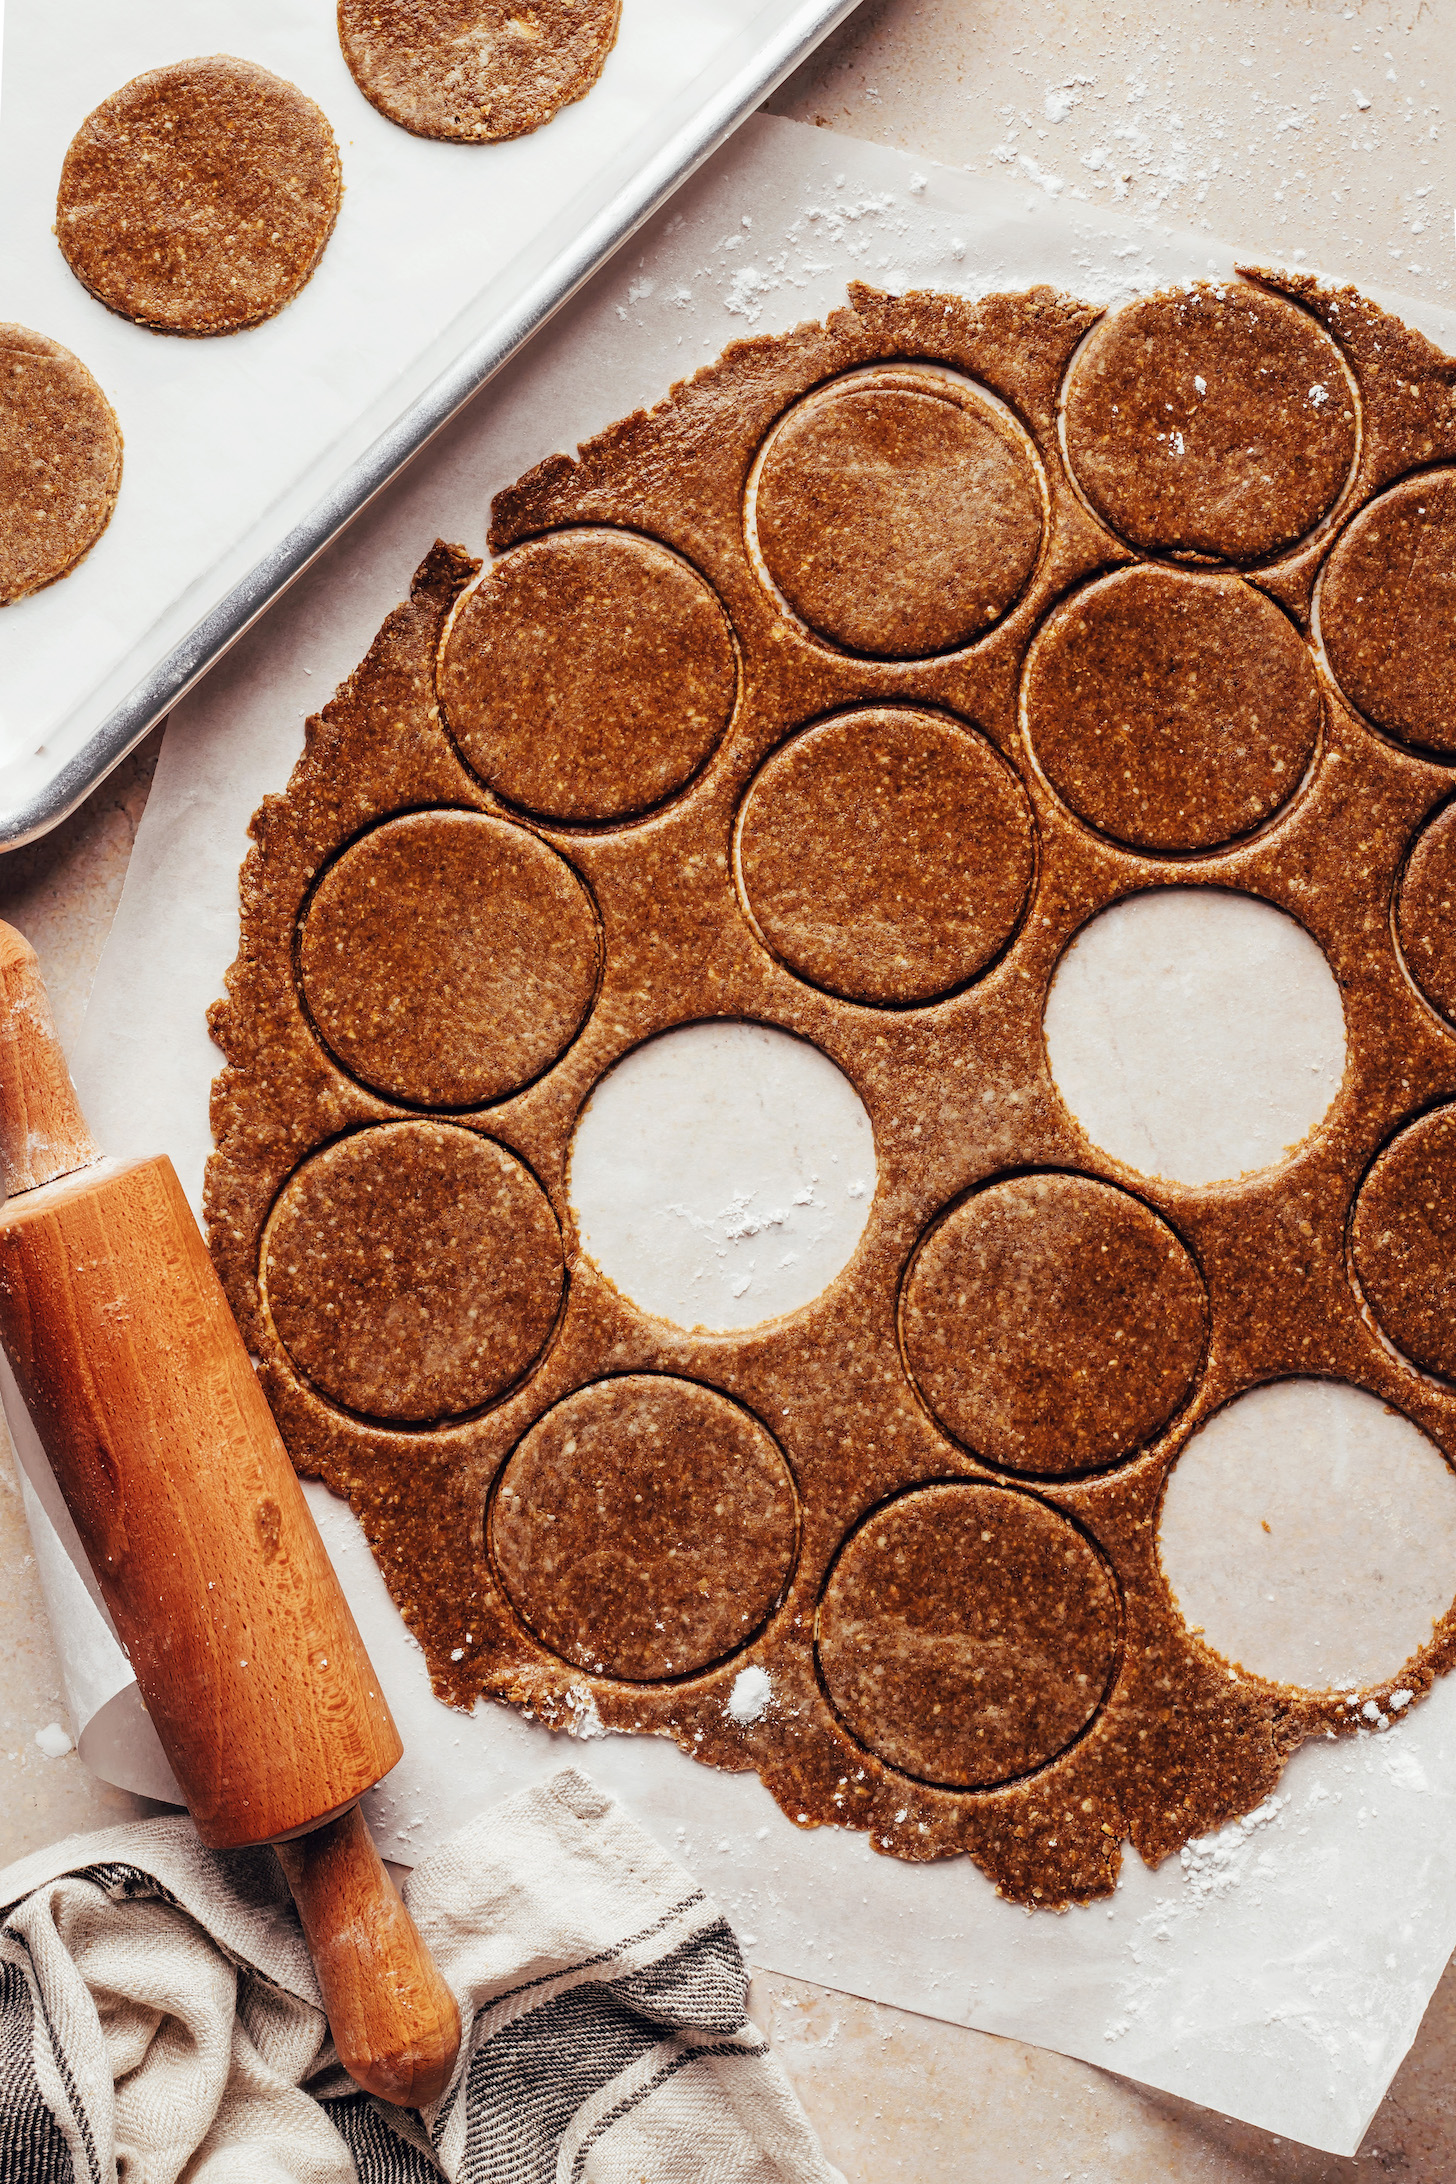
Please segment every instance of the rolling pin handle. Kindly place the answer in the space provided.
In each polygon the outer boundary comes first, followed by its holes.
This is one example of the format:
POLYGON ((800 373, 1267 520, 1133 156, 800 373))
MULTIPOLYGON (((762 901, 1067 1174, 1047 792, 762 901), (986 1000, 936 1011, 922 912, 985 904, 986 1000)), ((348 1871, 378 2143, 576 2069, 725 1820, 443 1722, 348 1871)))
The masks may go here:
POLYGON ((6 1195, 13 1197, 96 1162, 101 1156, 85 1122, 54 1025, 35 950, 16 929, 0 921, 0 1163, 6 1195))
POLYGON ((368 2092, 395 2105, 420 2108, 436 2102, 448 2086, 459 2050, 461 2027, 458 2008, 379 1856, 357 1804, 317 1828, 273 1845, 298 1909, 323 1993, 325 2008, 342 2065, 368 2092))

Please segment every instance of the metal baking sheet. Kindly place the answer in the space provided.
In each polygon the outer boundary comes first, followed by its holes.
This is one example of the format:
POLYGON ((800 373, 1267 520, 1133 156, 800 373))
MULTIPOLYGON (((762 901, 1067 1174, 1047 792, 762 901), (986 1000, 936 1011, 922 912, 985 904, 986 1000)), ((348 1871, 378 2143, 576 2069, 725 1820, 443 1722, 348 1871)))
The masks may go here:
POLYGON ((109 529, 71 576, 0 613, 0 849, 17 846, 59 822, 414 454, 586 280, 854 5, 849 0, 624 0, 620 37, 595 89, 541 131, 502 145, 427 143, 391 125, 358 93, 338 48, 331 0, 81 0, 62 10, 43 0, 9 0, 0 81, 0 314, 61 340, 86 362, 113 402, 127 442, 122 492, 109 529), (280 316, 243 334, 204 341, 154 335, 106 312, 71 275, 54 241, 54 194, 67 143, 98 101, 145 69, 210 51, 245 56, 300 85, 327 113, 340 144, 347 195, 337 228, 314 279, 280 316))

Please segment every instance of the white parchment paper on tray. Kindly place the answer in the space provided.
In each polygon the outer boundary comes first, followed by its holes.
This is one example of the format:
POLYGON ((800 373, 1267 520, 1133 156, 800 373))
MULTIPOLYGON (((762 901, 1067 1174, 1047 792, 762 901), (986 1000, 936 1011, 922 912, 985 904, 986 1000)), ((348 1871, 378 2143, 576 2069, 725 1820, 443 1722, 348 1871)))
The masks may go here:
MULTIPOLYGON (((657 396, 739 334, 780 330, 841 302, 847 278, 980 293, 1047 280, 1096 301, 1234 267, 1228 249, 981 184, 903 156, 781 121, 755 120, 415 464, 174 714, 76 1060, 76 1078, 99 1140, 117 1155, 170 1150, 196 1204, 208 1150, 208 1089, 219 1062, 203 1020, 237 944, 236 879, 248 818, 265 793, 283 788, 311 712, 353 666, 437 534, 483 553, 491 494, 531 464, 657 396)), ((1408 2046, 1456 1939, 1456 1683, 1446 1682, 1396 1730, 1302 1751, 1260 1811, 1152 1873, 1131 1852, 1112 1902, 1053 1916, 1008 1907, 966 1860, 913 1868, 873 1854, 861 1834, 795 1829, 752 1776, 719 1775, 650 1739, 592 1739, 574 1753, 703 1877, 732 1913, 756 1964, 1065 2051, 1332 2152, 1352 2152, 1408 2046)), ((348 1508, 316 1486, 308 1491, 407 1742, 407 1757, 369 1802, 384 1854, 408 1862, 482 1803, 561 1764, 562 1740, 492 1704, 465 1718, 439 1706, 348 1508)), ((110 1734, 114 1767, 146 1768, 143 1731, 110 1734)), ((1406 314, 1451 346, 1456 326, 1427 309, 1406 314)), ((74 1619, 59 1634, 81 1659, 88 1639, 74 1619)), ((74 1589, 57 1614, 76 1618, 89 1595, 74 1589)))
POLYGON ((848 7, 840 0, 625 0, 618 41, 591 93, 537 132, 504 144, 466 146, 422 140, 389 123, 358 91, 341 56, 331 0, 80 0, 9 0, 0 91, 0 287, 4 315, 65 343, 91 368, 116 409, 125 439, 125 472, 115 516, 92 552, 71 576, 0 615, 0 822, 12 829, 39 804, 53 824, 57 782, 72 779, 72 799, 89 787, 86 743, 124 705, 132 739, 299 564, 283 543, 341 497, 350 514, 362 491, 356 468, 388 433, 412 450, 424 431, 409 415, 479 342, 491 363, 553 307, 799 52, 848 7), (303 88, 327 114, 340 146, 346 197, 317 272, 293 304, 263 325, 223 339, 161 337, 109 313, 73 278, 54 240, 56 190, 67 145, 89 111, 133 76, 155 66, 221 50, 256 62, 303 88), (167 689, 149 713, 140 696, 168 659, 167 689))

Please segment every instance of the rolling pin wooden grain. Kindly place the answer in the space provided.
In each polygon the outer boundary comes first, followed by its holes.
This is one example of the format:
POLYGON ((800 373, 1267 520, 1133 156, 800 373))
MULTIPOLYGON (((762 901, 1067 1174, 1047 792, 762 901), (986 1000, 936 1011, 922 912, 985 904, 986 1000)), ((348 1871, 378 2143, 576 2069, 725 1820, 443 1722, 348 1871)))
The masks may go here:
POLYGON ((168 1158, 106 1161, 91 1140, 57 1042, 34 950, 0 922, 0 1152, 9 1196, 0 1214, 0 1339, 84 1545, 143 1698, 203 1841, 214 1849, 273 1843, 296 1900, 342 2063, 361 2084, 388 2101, 419 2107, 440 2096, 452 2072, 461 2033, 457 2008, 376 1852, 356 1802, 401 1756, 402 1744, 175 1172, 168 1158))

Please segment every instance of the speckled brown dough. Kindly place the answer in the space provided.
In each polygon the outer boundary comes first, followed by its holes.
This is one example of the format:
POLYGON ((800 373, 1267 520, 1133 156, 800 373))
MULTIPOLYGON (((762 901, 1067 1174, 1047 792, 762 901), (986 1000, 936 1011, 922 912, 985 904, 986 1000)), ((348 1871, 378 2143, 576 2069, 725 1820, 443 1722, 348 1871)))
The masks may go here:
MULTIPOLYGON (((1233 1673, 1180 1618, 1157 1564, 1157 1524, 1166 1477, 1198 1425, 1248 1389, 1285 1376, 1324 1375, 1373 1392, 1456 1456, 1456 1389, 1414 1368, 1380 1331, 1352 1264, 1348 1228, 1362 1178, 1417 1117, 1456 1102, 1456 1032, 1424 1001, 1396 952, 1392 904, 1413 841, 1452 794, 1449 769, 1377 733, 1331 687, 1307 780, 1251 834, 1205 849, 1184 786, 1164 777, 1148 798, 1156 855, 1121 844, 1077 819, 1028 757, 1021 703, 1028 650, 1059 603, 1137 557, 1124 538, 1156 531, 1167 511, 1162 462, 1123 468, 1124 539, 1088 512, 1059 451, 1059 405, 1096 311, 1051 291, 969 300, 854 290, 828 323, 748 342, 568 457, 552 457, 494 502, 487 597, 505 596, 512 568, 543 571, 514 627, 555 658, 582 645, 576 540, 654 541, 703 613, 682 640, 681 668, 737 657, 732 721, 684 748, 655 616, 616 615, 612 672, 643 697, 582 766, 529 703, 512 712, 496 756, 528 768, 536 738, 549 760, 530 792, 545 806, 558 769, 586 792, 568 823, 520 818, 527 797, 442 719, 436 678, 441 635, 477 570, 458 548, 436 546, 357 670, 315 720, 288 789, 260 809, 242 879, 242 947, 212 1021, 227 1060, 215 1090, 208 1207, 212 1248, 295 1463, 349 1497, 442 1698, 467 1709, 486 1694, 565 1727, 590 1703, 608 1730, 667 1735, 706 1764, 757 1771, 793 1824, 860 1828, 878 1851, 917 1861, 966 1852, 1017 1902, 1048 1905, 1106 1894, 1129 1838, 1149 1865, 1262 1801, 1301 1741, 1359 1725, 1344 1696, 1233 1673), (266 1313, 258 1276, 268 1213, 330 1146, 383 1137, 404 1111, 340 1067, 318 1037, 298 990, 295 936, 317 874, 372 826, 427 806, 484 813, 549 846, 582 880, 600 920, 602 963, 596 1002, 557 1061, 514 1094, 440 1122, 508 1148, 555 1209, 569 1272, 560 1311, 533 1364, 472 1414, 407 1430, 346 1413, 297 1368, 266 1313), (685 1330, 638 1310, 581 1248, 566 1184, 574 1129, 594 1086, 643 1040, 701 1018, 748 1020, 812 1041, 851 1081, 873 1125, 877 1178, 864 1236, 839 1277, 802 1310, 725 1336, 685 1330), (1296 917, 1323 951, 1339 984, 1349 1049, 1341 1090, 1322 1124, 1282 1162, 1207 1189, 1131 1174, 1088 1143, 1050 1078, 1041 1014, 1056 965, 1086 922, 1131 892, 1187 883, 1190 858, 1201 884, 1246 892, 1296 917), (767 947, 746 911, 736 846, 752 784, 801 730, 898 708, 986 742, 1031 809, 1036 862, 1020 922, 982 972, 933 1003, 874 1007, 824 991, 767 947), (583 1667, 537 1636, 509 1597, 488 1539, 504 1474, 540 1425, 587 1390, 639 1375, 693 1382, 769 1427, 794 1478, 800 1527, 785 1596, 745 1645, 688 1674, 642 1669, 631 1619, 602 1622, 587 1593, 551 1592, 553 1642, 605 1660, 614 1629, 630 1674, 583 1667), (871 656, 834 647, 789 614, 753 556, 750 481, 779 424, 856 373, 917 387, 927 362, 988 392, 1030 435, 1046 518, 1026 585, 976 642, 937 657, 871 656), (1082 1468, 1017 1473, 940 1423, 907 1364, 906 1270, 928 1264, 954 1210, 1028 1176, 1057 1174, 1134 1208, 1116 1282, 1064 1284, 1041 1363, 1082 1468), (1096 1385, 1083 1371, 1082 1326, 1131 1341, 1143 1363, 1096 1385), (893 1534, 923 1576, 896 1601, 875 1543, 893 1534), (773 1701, 753 1720, 729 1702, 748 1665, 768 1677, 773 1701), (1160 1309, 1174 1338, 1151 1372, 1143 1332, 1160 1309), (602 816, 652 806, 641 825, 602 816)), ((1456 365, 1356 293, 1282 279, 1300 336, 1358 384, 1359 454, 1335 524, 1303 536, 1353 443, 1319 405, 1326 466, 1299 410, 1265 416, 1268 485, 1245 495, 1259 523, 1218 532, 1241 558, 1279 536, 1301 541, 1255 576, 1313 655, 1310 609, 1320 565, 1346 520, 1415 468, 1456 463, 1456 365)), ((1456 1616, 1447 1613, 1398 1678, 1418 1699, 1456 1658, 1456 1616)), ((1013 1379, 996 1390, 1009 1440, 1049 1446, 1034 1392, 1013 1379)), ((1212 298, 1263 324, 1272 275, 1212 298)), ((594 647, 571 702, 587 726, 592 685, 615 697, 594 647)), ((684 1480, 700 1504, 722 1467, 715 1454, 684 1480)), ((653 1541, 630 1548, 646 1582, 653 1541)))
POLYGON ((441 701, 464 758, 492 789, 530 814, 592 823, 641 812, 678 790, 693 776, 720 740, 733 708, 737 675, 732 640, 720 607, 692 569, 651 541, 612 531, 583 530, 529 542, 494 565, 459 603, 446 632, 438 677, 441 701))
POLYGON ((746 798, 738 839, 745 900, 765 939, 790 969, 829 991, 865 1002, 907 1004, 927 1001, 971 980, 1001 950, 1021 916, 1034 867, 1034 838, 1026 796, 992 747, 957 722, 908 709, 854 711, 810 728, 769 759, 746 798))
POLYGON ((697 1383, 659 1375, 628 1375, 581 1389, 537 1423, 508 1462, 492 1504, 489 1544, 505 1591, 526 1622, 557 1655, 580 1668, 633 1681, 681 1677, 742 1650, 781 1599, 792 1570, 798 1522, 792 1480, 773 1438, 750 1414, 697 1383))
POLYGON ((1081 1176, 1037 1175, 1012 1179, 972 1196, 934 1229, 909 1269, 901 1313, 907 1366, 935 1415, 955 1437, 991 1462, 1029 1473, 1070 1475, 1123 1459, 1154 1438, 1189 1394, 1201 1366, 1207 1331, 1207 1299, 1197 1270, 1174 1233, 1136 1198, 1081 1176))
POLYGON ((1146 298, 1101 321, 1069 378, 1065 404, 1066 443, 1073 473, 1092 503, 1114 528, 1142 550, 1253 562, 1285 549, 1316 525, 1339 497, 1359 444, 1355 407, 1339 347, 1313 318, 1277 296, 1237 283, 1146 298))
POLYGON ((1176 853, 1216 846, 1254 829, 1293 795, 1313 752, 1321 715, 1315 666, 1296 629, 1267 598, 1237 577, 1141 567, 1100 579, 1057 609, 1042 629, 1028 662, 1025 702, 1029 742, 1052 784, 1079 816, 1129 846, 1176 853))
POLYGON ((508 139, 536 130, 593 87, 617 38, 621 0, 338 0, 338 30, 344 58, 360 90, 389 120, 422 137, 468 142, 508 139))
POLYGON ((384 1094, 416 1105, 476 1107, 519 1089, 560 1056, 591 1005, 599 967, 598 933, 591 903, 575 873, 536 838, 477 812, 431 811, 393 820, 372 831, 328 868, 300 925, 299 972, 303 996, 321 1036, 347 1069, 384 1094))
POLYGON ((1445 470, 1412 478, 1380 499, 1352 524, 1332 554, 1321 590, 1320 627, 1327 654, 1344 691, 1378 726, 1404 741, 1449 756, 1456 752, 1456 471, 1445 470))
POLYGON ((892 1766, 929 1783, 954 1788, 989 1787, 1026 1774, 1063 1752, 1094 1717, 1114 1669, 1118 1632, 1116 1588, 1095 1550, 1066 1519, 1024 1495, 983 1485, 934 1485, 898 1498, 852 1535, 831 1574, 819 1613, 816 1651, 830 1698, 860 1743, 892 1766))
POLYGON ((271 1322, 294 1364, 326 1395, 360 1414, 425 1423, 466 1413, 503 1392, 537 1356, 556 1317, 563 1277, 560 1237, 550 1206, 525 1168, 503 1148, 473 1133, 418 1120, 358 1132, 317 1154, 292 1176, 267 1225, 262 1250, 263 1279, 271 1322))
POLYGON ((85 556, 109 522, 119 490, 122 467, 122 436, 113 410, 89 370, 62 345, 16 324, 0 324, 0 604, 7 604, 59 580, 85 556))
POLYGON ((811 628, 848 649, 894 658, 931 655, 971 642, 1004 614, 1034 567, 1042 534, 1042 503, 1031 461, 1010 425, 972 388, 955 398, 953 382, 925 372, 850 383, 814 397, 785 420, 765 452, 753 507, 757 544, 772 581, 811 628))
POLYGON ((198 336, 232 333, 273 316, 305 286, 320 260, 340 210, 342 183, 337 147, 326 117, 300 90, 251 62, 213 55, 156 69, 127 83, 88 115, 68 149, 58 191, 56 230, 61 249, 77 278, 109 309, 153 330, 198 336))
POLYGON ((1456 1023, 1456 804, 1447 804, 1418 836, 1400 884, 1397 919, 1398 934, 1409 970, 1433 1005, 1456 1023))
POLYGON ((1424 1116, 1399 1134, 1377 1159, 1359 1194, 1350 1233, 1353 1263, 1367 1301, 1382 1329, 1398 1349, 1423 1369, 1456 1381, 1456 1108, 1444 1107, 1424 1116))

